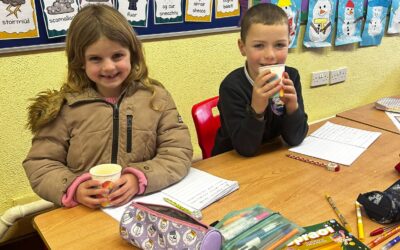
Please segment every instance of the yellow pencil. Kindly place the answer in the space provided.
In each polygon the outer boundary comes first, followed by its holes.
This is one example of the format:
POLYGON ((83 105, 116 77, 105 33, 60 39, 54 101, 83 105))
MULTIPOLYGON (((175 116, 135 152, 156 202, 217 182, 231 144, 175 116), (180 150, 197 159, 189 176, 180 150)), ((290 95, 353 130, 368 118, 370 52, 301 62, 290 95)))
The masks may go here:
POLYGON ((328 202, 335 212, 345 228, 350 232, 351 232, 351 228, 347 221, 346 220, 343 215, 336 206, 335 202, 333 200, 330 196, 326 194, 327 195, 325 195, 328 202))
POLYGON ((202 218, 202 214, 200 210, 195 209, 191 210, 172 200, 166 197, 164 197, 164 201, 170 204, 176 208, 177 208, 182 211, 195 217, 196 219, 201 220, 202 218))
POLYGON ((357 201, 355 203, 357 219, 358 235, 359 240, 364 240, 364 228, 362 220, 360 205, 357 201))

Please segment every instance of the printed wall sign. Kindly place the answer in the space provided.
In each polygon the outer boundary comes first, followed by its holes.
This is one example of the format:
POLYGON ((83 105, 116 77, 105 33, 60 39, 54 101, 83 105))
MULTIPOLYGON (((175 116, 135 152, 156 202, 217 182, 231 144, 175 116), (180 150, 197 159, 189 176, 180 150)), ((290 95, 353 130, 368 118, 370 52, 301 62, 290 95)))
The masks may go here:
POLYGON ((212 8, 213 1, 211 0, 187 0, 186 3, 186 8, 185 21, 188 22, 211 22, 212 8))
POLYGON ((34 0, 0 0, 0 40, 13 39, 29 38, 38 37, 39 33, 37 23, 34 0))
POLYGON ((216 18, 222 18, 229 17, 238 16, 240 15, 239 0, 215 0, 216 2, 216 18))
POLYGON ((183 23, 182 5, 182 1, 180 0, 154 0, 154 23, 157 24, 179 23, 183 23))
POLYGON ((82 7, 88 4, 104 4, 108 5, 112 7, 116 7, 114 5, 114 0, 79 0, 79 4, 81 8, 82 7))
POLYGON ((147 27, 148 23, 148 4, 149 4, 148 0, 126 0, 122 1, 118 1, 118 9, 120 13, 122 13, 132 26, 137 27, 147 27))
POLYGON ((47 35, 50 38, 65 36, 72 20, 78 11, 78 4, 73 0, 41 0, 42 11, 45 22, 46 27, 47 35))

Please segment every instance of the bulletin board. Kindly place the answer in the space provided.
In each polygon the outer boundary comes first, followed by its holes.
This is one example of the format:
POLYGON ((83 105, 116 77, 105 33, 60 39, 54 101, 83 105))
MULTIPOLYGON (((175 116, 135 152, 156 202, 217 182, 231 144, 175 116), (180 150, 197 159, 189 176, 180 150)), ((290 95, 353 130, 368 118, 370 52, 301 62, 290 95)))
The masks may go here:
MULTIPOLYGON (((214 1, 212 12, 213 10, 211 22, 188 22, 168 24, 154 24, 154 0, 149 0, 148 22, 147 27, 134 27, 135 32, 136 32, 141 40, 191 35, 213 33, 239 30, 240 16, 220 18, 215 18, 215 3, 214 1)), ((0 40, 0 53, 8 53, 26 51, 48 49, 57 48, 61 48, 65 46, 65 37, 48 38, 46 30, 45 23, 41 7, 40 0, 34 0, 37 18, 37 23, 39 30, 39 37, 20 39, 0 40)), ((186 7, 185 4, 186 0, 182 0, 183 6, 183 11, 186 7)))

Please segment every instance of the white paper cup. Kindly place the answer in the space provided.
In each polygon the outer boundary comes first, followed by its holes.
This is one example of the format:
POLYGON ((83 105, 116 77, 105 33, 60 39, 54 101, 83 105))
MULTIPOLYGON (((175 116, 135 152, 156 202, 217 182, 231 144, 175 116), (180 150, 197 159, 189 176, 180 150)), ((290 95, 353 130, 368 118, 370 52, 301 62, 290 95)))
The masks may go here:
MULTIPOLYGON (((275 77, 269 81, 277 80, 275 79, 282 78, 283 76, 284 71, 285 73, 285 64, 275 64, 277 65, 272 65, 264 66, 259 68, 259 72, 265 71, 265 70, 269 69, 271 72, 276 74, 276 77, 275 77)), ((283 96, 283 91, 282 89, 272 97, 270 98, 276 97, 283 96)))
MULTIPOLYGON (((109 189, 109 194, 103 195, 98 195, 99 198, 104 197, 108 199, 108 195, 114 190, 114 182, 119 179, 121 175, 121 171, 122 167, 120 165, 116 164, 102 164, 95 166, 90 169, 89 172, 93 180, 97 180, 101 183, 101 187, 109 189)), ((110 202, 108 201, 101 204, 104 208, 110 206, 110 202)))

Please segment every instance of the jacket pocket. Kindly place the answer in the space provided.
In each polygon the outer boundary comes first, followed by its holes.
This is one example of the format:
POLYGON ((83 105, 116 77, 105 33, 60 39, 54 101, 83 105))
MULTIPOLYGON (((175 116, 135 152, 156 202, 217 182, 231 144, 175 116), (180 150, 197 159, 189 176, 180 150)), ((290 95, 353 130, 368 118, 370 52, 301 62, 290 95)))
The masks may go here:
POLYGON ((132 151, 132 130, 133 116, 131 115, 127 115, 127 134, 126 147, 126 151, 127 153, 131 153, 132 151))

